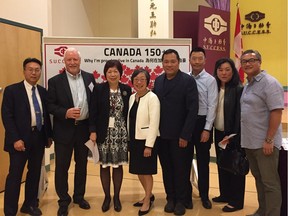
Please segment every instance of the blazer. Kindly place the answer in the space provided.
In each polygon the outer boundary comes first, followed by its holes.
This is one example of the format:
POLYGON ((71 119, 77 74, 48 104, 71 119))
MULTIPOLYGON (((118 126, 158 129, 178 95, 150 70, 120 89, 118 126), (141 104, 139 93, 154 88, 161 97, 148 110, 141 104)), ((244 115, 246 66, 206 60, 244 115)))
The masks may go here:
MULTIPOLYGON (((148 92, 147 94, 142 97, 141 98, 139 102, 136 116, 135 133, 135 139, 143 140, 147 140, 145 142, 145 146, 153 148, 156 139, 159 134, 160 112, 160 103, 158 97, 152 92, 148 92)), ((128 113, 127 122, 128 134, 129 132, 129 114, 132 107, 135 101, 135 97, 136 93, 135 93, 130 96, 129 103, 129 109, 128 113)))
MULTIPOLYGON (((29 151, 30 145, 31 123, 31 113, 29 101, 26 90, 24 85, 24 81, 10 85, 6 87, 4 92, 1 111, 3 124, 5 129, 5 133, 4 150, 11 153, 15 152, 14 146, 14 142, 19 140, 23 140, 25 144, 25 148, 29 151)), ((44 140, 43 147, 48 144, 48 138, 52 138, 52 132, 50 118, 46 107, 47 103, 46 99, 47 93, 46 89, 39 85, 36 85, 41 99, 43 115, 44 125, 43 124, 44 132, 44 140)))
POLYGON ((193 77, 179 70, 176 75, 173 79, 168 81, 166 77, 165 73, 156 78, 154 85, 154 91, 158 97, 160 101, 161 106, 160 113, 160 137, 164 139, 177 139, 181 138, 190 141, 197 117, 199 104, 198 103, 198 93, 197 86, 196 82, 193 77), (168 87, 164 88, 165 84, 168 87), (169 86, 168 84, 164 82, 169 82, 169 86))
POLYGON ((227 135, 233 134, 237 134, 237 136, 233 137, 233 143, 238 147, 240 147, 240 113, 240 99, 242 94, 243 88, 243 86, 239 84, 239 85, 234 87, 228 86, 225 87, 224 100, 224 134, 227 135))
MULTIPOLYGON (((97 136, 96 142, 98 143, 102 143, 104 142, 107 135, 107 131, 109 122, 110 102, 110 89, 108 81, 103 83, 99 84, 98 83, 94 89, 90 109, 89 126, 90 132, 96 132, 97 136)), ((127 118, 129 98, 131 94, 131 87, 127 85, 120 83, 119 82, 119 86, 121 93, 122 99, 124 104, 123 113, 123 117, 126 122, 127 118)))
MULTIPOLYGON (((48 80, 48 95, 47 99, 48 103, 48 109, 49 113, 53 115, 53 133, 55 142, 59 142, 69 144, 73 136, 72 135, 75 130, 75 119, 66 119, 66 113, 68 109, 74 107, 73 99, 68 80, 67 75, 65 70, 64 72, 53 77, 48 80)), ((91 95, 96 84, 93 74, 81 70, 81 74, 83 79, 86 91, 88 107, 90 104, 91 95)), ((87 122, 87 128, 88 126, 88 120, 87 122)))

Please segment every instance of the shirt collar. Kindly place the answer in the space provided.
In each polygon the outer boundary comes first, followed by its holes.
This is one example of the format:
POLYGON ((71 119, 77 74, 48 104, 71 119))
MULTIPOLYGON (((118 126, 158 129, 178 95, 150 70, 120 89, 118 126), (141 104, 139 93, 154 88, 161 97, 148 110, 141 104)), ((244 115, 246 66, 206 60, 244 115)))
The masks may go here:
POLYGON ((265 70, 262 70, 261 72, 252 78, 250 82, 249 81, 247 77, 246 80, 247 78, 247 83, 253 83, 255 81, 259 82, 267 73, 265 70))
MULTIPOLYGON (((24 81, 24 85, 26 89, 32 90, 33 85, 32 85, 25 80, 24 81)), ((34 85, 37 90, 37 85, 38 84, 34 85)))
POLYGON ((190 76, 192 76, 196 79, 203 77, 205 74, 205 69, 203 69, 200 73, 195 76, 193 75, 192 70, 190 74, 192 75, 190 76))
POLYGON ((66 70, 66 72, 67 76, 72 77, 70 78, 76 79, 80 77, 81 77, 81 69, 80 72, 78 74, 74 75, 69 72, 66 70))

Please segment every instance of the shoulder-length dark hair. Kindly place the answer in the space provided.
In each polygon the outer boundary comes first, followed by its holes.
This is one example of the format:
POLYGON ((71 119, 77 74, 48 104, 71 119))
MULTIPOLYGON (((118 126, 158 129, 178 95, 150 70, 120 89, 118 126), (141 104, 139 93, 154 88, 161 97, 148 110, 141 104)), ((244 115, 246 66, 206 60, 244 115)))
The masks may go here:
POLYGON ((239 74, 235 66, 235 64, 233 60, 229 58, 222 58, 218 60, 217 60, 215 64, 214 72, 214 76, 217 82, 218 87, 218 91, 220 89, 221 85, 221 81, 218 77, 217 75, 217 71, 222 64, 227 63, 231 66, 233 75, 232 76, 231 80, 228 83, 227 82, 225 86, 235 87, 239 85, 240 83, 240 79, 239 74))

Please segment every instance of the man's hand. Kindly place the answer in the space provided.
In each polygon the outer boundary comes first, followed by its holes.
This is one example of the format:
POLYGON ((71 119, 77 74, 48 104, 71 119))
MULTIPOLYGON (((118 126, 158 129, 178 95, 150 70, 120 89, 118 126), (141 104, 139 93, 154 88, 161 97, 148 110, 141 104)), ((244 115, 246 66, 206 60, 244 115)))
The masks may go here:
POLYGON ((71 108, 67 110, 66 114, 66 118, 76 119, 80 117, 80 114, 81 108, 71 108))
POLYGON ((200 142, 207 142, 208 141, 210 136, 210 132, 206 130, 203 130, 201 134, 201 137, 200 142))
POLYGON ((263 146, 263 151, 264 155, 268 156, 272 154, 273 153, 274 143, 267 143, 265 140, 263 146))
POLYGON ((18 151, 25 151, 26 150, 25 147, 23 140, 19 140, 15 142, 14 143, 14 149, 18 151))
POLYGON ((180 148, 184 148, 187 147, 188 141, 181 138, 179 138, 179 146, 180 148))

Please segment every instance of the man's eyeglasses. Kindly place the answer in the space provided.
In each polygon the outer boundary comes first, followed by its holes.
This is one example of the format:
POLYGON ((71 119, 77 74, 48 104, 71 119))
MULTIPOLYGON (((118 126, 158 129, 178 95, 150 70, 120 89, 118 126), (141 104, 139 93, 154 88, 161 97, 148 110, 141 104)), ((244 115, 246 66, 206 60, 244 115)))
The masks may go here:
POLYGON ((241 64, 244 65, 247 63, 252 64, 256 62, 257 61, 258 61, 260 60, 255 58, 251 58, 246 60, 245 59, 241 60, 241 64))
POLYGON ((37 68, 26 68, 24 69, 30 73, 34 73, 32 72, 39 73, 41 72, 41 69, 37 68))

